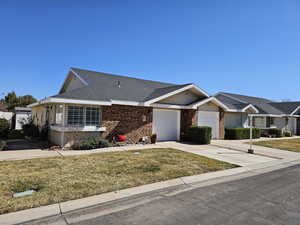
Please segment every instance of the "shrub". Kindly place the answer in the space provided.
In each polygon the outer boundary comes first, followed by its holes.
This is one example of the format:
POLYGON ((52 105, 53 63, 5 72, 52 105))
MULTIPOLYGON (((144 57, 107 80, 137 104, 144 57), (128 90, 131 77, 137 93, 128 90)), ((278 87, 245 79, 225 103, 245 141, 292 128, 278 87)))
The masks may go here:
POLYGON ((200 144, 210 144, 212 135, 212 129, 211 127, 199 126, 192 126, 188 129, 187 134, 187 139, 190 141, 200 144))
POLYGON ((8 120, 2 118, 1 120, 0 118, 0 138, 7 138, 7 136, 9 129, 10 125, 8 120))
POLYGON ((270 136, 278 138, 282 137, 282 130, 277 128, 272 128, 271 130, 270 128, 268 132, 270 136))
POLYGON ((48 133, 49 131, 48 126, 44 126, 40 132, 39 134, 39 138, 44 141, 48 140, 48 133))
POLYGON ((30 137, 39 137, 40 135, 39 128, 35 125, 32 123, 28 123, 30 124, 24 124, 22 127, 23 131, 25 136, 30 137))
POLYGON ((6 142, 2 140, 0 140, 0 152, 2 149, 3 151, 6 145, 6 142))
MULTIPOLYGON (((225 128, 225 139, 230 140, 237 140, 246 139, 250 139, 250 128, 225 128)), ((261 134, 261 130, 258 128, 252 128, 252 138, 255 139, 260 138, 261 134)))
POLYGON ((101 148, 110 147, 110 145, 108 141, 99 137, 93 137, 83 140, 80 141, 76 143, 72 146, 72 149, 77 150, 87 150, 101 148))
POLYGON ((284 137, 292 137, 292 133, 289 131, 284 131, 283 134, 284 137))
POLYGON ((21 130, 9 130, 8 135, 7 133, 7 138, 10 139, 22 139, 24 138, 24 134, 23 133, 21 130))

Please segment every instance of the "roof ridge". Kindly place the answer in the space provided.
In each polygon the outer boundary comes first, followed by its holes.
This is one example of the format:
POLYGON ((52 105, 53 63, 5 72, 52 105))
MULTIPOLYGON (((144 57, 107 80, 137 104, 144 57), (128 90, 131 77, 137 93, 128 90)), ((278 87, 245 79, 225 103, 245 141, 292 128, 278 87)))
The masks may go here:
POLYGON ((179 84, 163 82, 151 80, 145 79, 140 78, 132 77, 128 75, 113 74, 111 73, 101 72, 93 70, 83 69, 72 67, 70 67, 70 70, 79 70, 88 72, 97 73, 104 75, 116 77, 121 77, 131 79, 143 81, 151 82, 155 83, 168 85, 172 86, 181 85, 185 85, 183 84, 179 84))
MULTIPOLYGON (((234 93, 222 92, 220 92, 220 94, 231 95, 239 96, 244 97, 254 98, 258 99, 265 100, 272 102, 274 102, 272 100, 265 98, 254 96, 247 95, 234 93)), ((238 100, 241 101, 243 100, 238 100)))

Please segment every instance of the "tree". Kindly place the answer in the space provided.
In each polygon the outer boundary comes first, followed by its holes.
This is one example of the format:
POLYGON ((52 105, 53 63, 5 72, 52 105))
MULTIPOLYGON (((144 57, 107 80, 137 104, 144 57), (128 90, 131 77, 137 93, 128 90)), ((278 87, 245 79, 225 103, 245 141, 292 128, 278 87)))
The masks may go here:
POLYGON ((25 107, 30 104, 37 102, 37 100, 31 95, 23 95, 25 96, 20 96, 19 98, 19 102, 18 106, 25 107))
POLYGON ((4 97, 4 101, 7 105, 7 107, 9 111, 13 111, 15 107, 25 107, 30 104, 37 102, 37 101, 32 95, 28 95, 20 96, 18 97, 15 92, 10 92, 4 97))

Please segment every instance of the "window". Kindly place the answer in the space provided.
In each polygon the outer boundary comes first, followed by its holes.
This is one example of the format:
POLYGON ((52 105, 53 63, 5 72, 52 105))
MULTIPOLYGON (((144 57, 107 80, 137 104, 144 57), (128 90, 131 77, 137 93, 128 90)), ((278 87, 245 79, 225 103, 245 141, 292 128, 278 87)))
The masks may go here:
POLYGON ((91 107, 73 106, 68 106, 68 111, 67 115, 68 115, 67 123, 68 125, 77 126, 99 126, 100 124, 100 108, 96 107, 91 107))
POLYGON ((99 119, 99 108, 93 107, 86 107, 86 125, 89 126, 97 126, 101 125, 98 123, 100 122, 99 119))
POLYGON ((84 107, 76 106, 68 106, 68 115, 67 124, 70 125, 76 125, 80 126, 84 124, 84 107))
POLYGON ((62 112, 63 106, 61 105, 56 105, 55 108, 55 124, 62 124, 62 112))

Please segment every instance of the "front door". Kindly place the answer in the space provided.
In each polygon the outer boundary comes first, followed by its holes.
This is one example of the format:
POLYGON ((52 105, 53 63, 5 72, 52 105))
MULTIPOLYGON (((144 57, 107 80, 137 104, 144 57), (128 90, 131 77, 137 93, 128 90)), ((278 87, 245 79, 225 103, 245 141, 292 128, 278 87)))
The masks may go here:
POLYGON ((297 118, 297 135, 300 135, 300 118, 297 118))

